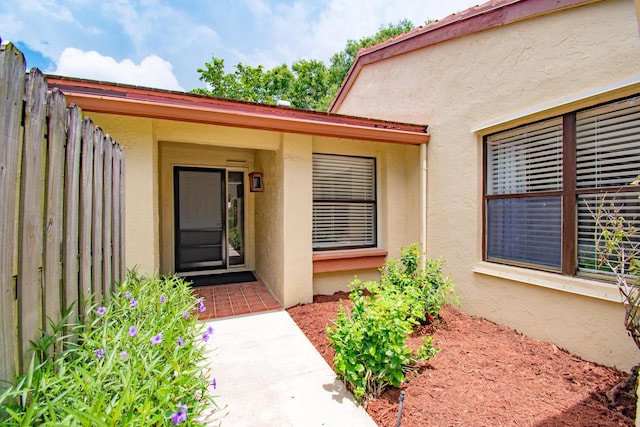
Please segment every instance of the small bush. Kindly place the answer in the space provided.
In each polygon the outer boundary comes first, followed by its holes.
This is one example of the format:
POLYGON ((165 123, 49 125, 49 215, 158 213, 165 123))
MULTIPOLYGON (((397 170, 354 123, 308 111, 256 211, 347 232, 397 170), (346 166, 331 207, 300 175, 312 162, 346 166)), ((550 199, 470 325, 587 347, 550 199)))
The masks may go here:
POLYGON ((341 305, 334 327, 328 328, 329 339, 335 351, 334 365, 338 374, 352 391, 356 400, 365 401, 370 397, 378 397, 388 385, 399 387, 405 379, 406 369, 413 366, 419 361, 433 357, 437 351, 433 346, 432 338, 428 338, 417 352, 413 352, 406 344, 407 335, 412 331, 413 322, 405 316, 403 302, 393 298, 375 298, 363 295, 363 285, 357 280, 352 283, 353 288, 349 296, 353 304, 349 312, 341 305))
POLYGON ((365 402, 369 397, 378 397, 388 385, 399 387, 405 379, 405 373, 420 361, 433 357, 437 352, 431 337, 425 337, 419 350, 413 351, 406 345, 407 336, 418 323, 438 316, 444 303, 455 300, 452 283, 449 278, 443 276, 441 269, 443 262, 439 260, 427 260, 426 267, 422 269, 422 255, 417 244, 401 249, 402 260, 391 260, 383 267, 380 282, 361 282, 357 279, 351 284, 352 290, 349 297, 353 304, 350 310, 341 305, 334 326, 327 328, 329 339, 335 351, 334 364, 337 373, 353 392, 356 399, 365 402))
POLYGON ((456 303, 457 299, 451 279, 443 274, 444 259, 426 259, 420 248, 419 244, 414 244, 401 248, 401 260, 390 260, 381 270, 381 279, 379 285, 375 282, 368 284, 371 292, 378 294, 387 294, 402 293, 409 306, 407 315, 412 317, 421 322, 429 322, 439 317, 442 306, 446 303, 456 303), (421 267, 424 261, 424 268, 421 267))
POLYGON ((195 314, 198 303, 187 285, 178 277, 148 278, 129 273, 128 279, 112 294, 109 304, 91 307, 84 324, 74 325, 66 323, 66 319, 54 328, 53 335, 44 334, 38 343, 34 343, 34 356, 26 374, 16 380, 15 385, 0 396, 0 414, 2 425, 85 425, 100 426, 123 425, 197 425, 196 419, 208 405, 215 405, 211 393, 214 386, 205 378, 204 357, 204 344, 213 329, 203 330, 195 314), (63 334, 65 330, 78 337, 74 340, 63 334), (52 347, 64 349, 50 355, 52 347))

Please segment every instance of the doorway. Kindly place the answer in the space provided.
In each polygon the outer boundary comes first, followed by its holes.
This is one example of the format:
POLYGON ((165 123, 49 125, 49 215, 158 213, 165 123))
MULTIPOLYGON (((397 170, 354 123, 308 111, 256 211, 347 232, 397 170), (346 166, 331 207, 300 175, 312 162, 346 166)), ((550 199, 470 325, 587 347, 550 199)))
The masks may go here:
POLYGON ((175 271, 179 273, 218 270, 226 270, 230 266, 238 266, 244 264, 244 173, 212 168, 174 167, 175 245, 175 271))

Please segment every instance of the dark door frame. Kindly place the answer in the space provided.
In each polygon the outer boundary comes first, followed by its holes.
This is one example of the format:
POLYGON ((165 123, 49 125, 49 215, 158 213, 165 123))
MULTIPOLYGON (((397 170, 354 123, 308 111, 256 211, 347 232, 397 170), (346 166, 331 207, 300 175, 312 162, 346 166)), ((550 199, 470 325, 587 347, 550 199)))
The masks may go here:
POLYGON ((227 173, 226 169, 220 168, 174 166, 173 171, 174 195, 174 254, 175 272, 182 273, 192 271, 215 270, 224 269, 228 268, 227 263, 226 244, 227 246, 227 211, 226 207, 227 189, 226 187, 227 173), (192 171, 201 172, 220 173, 221 177, 221 183, 220 206, 222 218, 221 257, 221 265, 217 266, 205 265, 207 266, 196 266, 186 269, 182 269, 180 258, 180 249, 182 246, 181 240, 180 219, 180 202, 179 173, 183 171, 192 171))

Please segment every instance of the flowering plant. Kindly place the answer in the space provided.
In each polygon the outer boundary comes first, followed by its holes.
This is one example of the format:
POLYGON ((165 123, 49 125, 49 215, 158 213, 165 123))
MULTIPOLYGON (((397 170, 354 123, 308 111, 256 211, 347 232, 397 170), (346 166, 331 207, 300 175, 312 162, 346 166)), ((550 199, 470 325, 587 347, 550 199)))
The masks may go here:
POLYGON ((215 383, 206 367, 203 335, 209 336, 214 329, 198 322, 196 312, 202 304, 193 295, 183 280, 176 277, 148 278, 130 272, 127 280, 118 287, 108 300, 89 308, 83 324, 71 324, 66 320, 70 317, 71 309, 59 325, 53 325, 53 336, 43 332, 43 337, 33 346, 34 356, 26 374, 16 379, 15 384, 0 395, 0 425, 93 425, 97 426, 118 425, 200 425, 202 411, 216 407, 213 392, 215 383), (58 352, 52 352, 52 348, 63 348, 58 352))

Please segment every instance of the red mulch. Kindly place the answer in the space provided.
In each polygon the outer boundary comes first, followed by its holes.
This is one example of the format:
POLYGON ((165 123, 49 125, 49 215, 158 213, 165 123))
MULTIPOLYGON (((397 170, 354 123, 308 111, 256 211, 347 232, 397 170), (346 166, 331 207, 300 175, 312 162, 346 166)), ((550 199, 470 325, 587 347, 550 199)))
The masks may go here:
MULTIPOLYGON (((468 316, 450 307, 446 307, 434 325, 420 327, 409 340, 410 345, 418 345, 422 334, 433 335, 436 344, 441 350, 434 358, 426 362, 415 372, 410 374, 410 381, 401 387, 405 394, 401 427, 446 426, 496 426, 500 425, 557 426, 634 426, 635 405, 634 390, 628 395, 626 404, 618 403, 609 407, 606 393, 629 375, 615 369, 585 361, 551 344, 526 337, 510 329, 480 318, 468 316)), ((315 296, 313 304, 299 305, 288 309, 289 313, 323 357, 332 367, 334 353, 328 341, 326 328, 336 316, 340 298, 348 302, 347 293, 337 293, 331 296, 315 296)), ((379 397, 368 402, 367 411, 379 426, 396 426, 400 389, 390 388, 379 397)))

